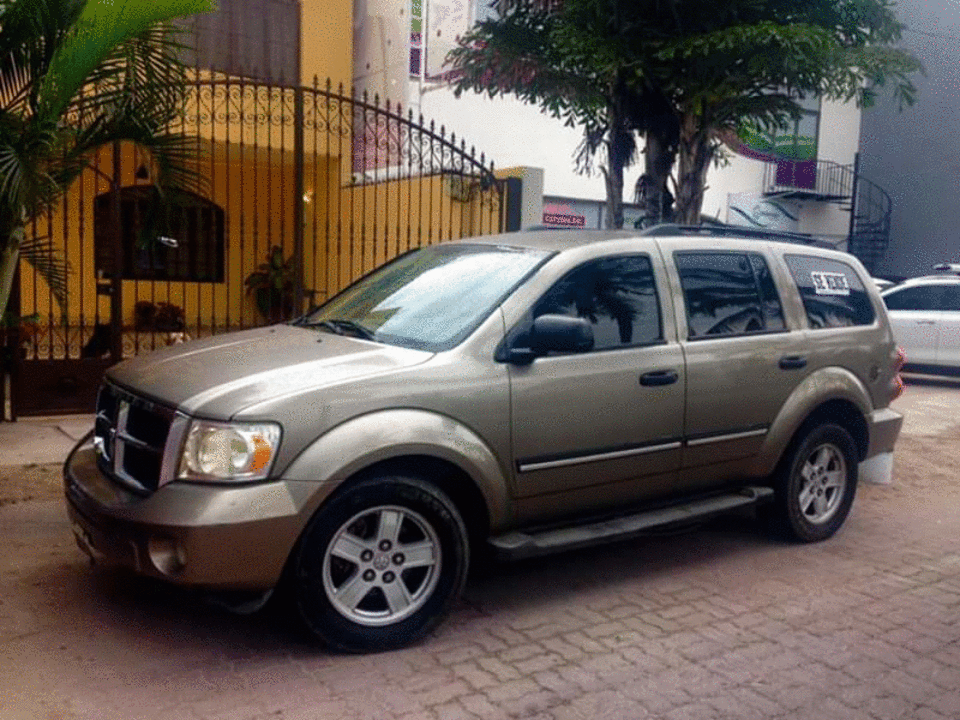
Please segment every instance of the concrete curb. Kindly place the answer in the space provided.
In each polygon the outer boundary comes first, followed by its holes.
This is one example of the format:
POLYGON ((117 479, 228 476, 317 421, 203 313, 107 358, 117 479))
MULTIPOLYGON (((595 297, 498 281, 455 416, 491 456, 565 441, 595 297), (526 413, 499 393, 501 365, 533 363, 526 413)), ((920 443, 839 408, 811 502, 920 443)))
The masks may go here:
POLYGON ((0 422, 0 466, 17 466, 62 463, 76 443, 91 429, 94 423, 94 415, 80 415, 22 418, 14 422, 0 422))

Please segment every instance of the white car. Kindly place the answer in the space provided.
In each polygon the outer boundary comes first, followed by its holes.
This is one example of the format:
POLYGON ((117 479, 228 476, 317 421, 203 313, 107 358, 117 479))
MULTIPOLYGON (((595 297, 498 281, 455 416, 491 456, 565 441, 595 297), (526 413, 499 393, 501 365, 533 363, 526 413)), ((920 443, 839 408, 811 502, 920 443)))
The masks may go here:
POLYGON ((960 264, 943 264, 933 267, 939 274, 909 279, 880 293, 887 306, 894 336, 906 354, 906 368, 920 371, 947 374, 960 374, 960 264))

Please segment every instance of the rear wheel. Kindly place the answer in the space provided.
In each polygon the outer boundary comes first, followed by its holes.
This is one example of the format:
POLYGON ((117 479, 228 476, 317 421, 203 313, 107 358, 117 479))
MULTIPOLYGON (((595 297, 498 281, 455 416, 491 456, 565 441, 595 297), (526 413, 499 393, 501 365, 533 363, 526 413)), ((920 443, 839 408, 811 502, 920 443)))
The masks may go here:
POLYGON ((462 589, 466 577, 469 551, 465 526, 454 504, 441 490, 417 478, 387 477, 362 482, 333 497, 311 521, 298 547, 294 561, 294 593, 297 607, 308 628, 331 648, 349 651, 369 651, 401 647, 424 635, 442 619, 462 589))
POLYGON ((858 457, 854 441, 848 432, 840 426, 828 424, 815 426, 797 439, 782 461, 775 478, 775 503, 772 520, 777 530, 790 539, 802 542, 815 542, 829 538, 840 528, 848 515, 856 492, 858 465, 858 457))

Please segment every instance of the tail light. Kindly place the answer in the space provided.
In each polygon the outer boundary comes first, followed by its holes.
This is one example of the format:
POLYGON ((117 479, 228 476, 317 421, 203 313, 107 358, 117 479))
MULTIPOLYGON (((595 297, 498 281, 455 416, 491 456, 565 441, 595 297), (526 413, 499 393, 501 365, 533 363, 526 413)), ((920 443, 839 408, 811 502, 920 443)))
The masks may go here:
POLYGON ((904 350, 898 346, 895 351, 893 367, 893 373, 891 393, 891 402, 899 397, 902 393, 904 389, 904 384, 902 379, 900 373, 905 363, 906 356, 904 350))

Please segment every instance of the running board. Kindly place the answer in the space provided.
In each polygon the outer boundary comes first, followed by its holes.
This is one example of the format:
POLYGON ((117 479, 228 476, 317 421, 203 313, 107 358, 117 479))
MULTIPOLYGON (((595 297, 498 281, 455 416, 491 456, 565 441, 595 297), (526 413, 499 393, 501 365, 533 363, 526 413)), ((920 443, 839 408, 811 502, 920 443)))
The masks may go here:
POLYGON ((751 486, 742 488, 735 493, 694 500, 689 502, 591 523, 535 532, 512 532, 489 539, 499 558, 515 560, 627 538, 651 530, 703 519, 772 499, 773 491, 770 487, 751 486))

